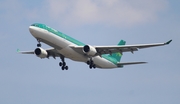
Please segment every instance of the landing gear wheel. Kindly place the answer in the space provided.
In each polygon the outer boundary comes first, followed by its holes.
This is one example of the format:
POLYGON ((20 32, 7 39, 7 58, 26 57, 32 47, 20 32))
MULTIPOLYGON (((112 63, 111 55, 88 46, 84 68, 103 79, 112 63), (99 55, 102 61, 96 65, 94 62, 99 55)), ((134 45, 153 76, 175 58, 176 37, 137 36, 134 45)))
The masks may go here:
POLYGON ((64 70, 68 70, 68 66, 66 66, 66 63, 64 59, 64 56, 61 55, 60 57, 62 62, 59 62, 59 66, 61 66, 61 69, 64 70))
POLYGON ((61 63, 60 61, 59 66, 62 66, 62 62, 61 63))
POLYGON ((90 65, 90 61, 87 61, 87 65, 90 65))
POLYGON ((60 67, 63 69, 61 70, 64 70, 64 66, 60 67))
POLYGON ((41 46, 40 42, 38 45, 37 43, 37 47, 41 47, 41 46))
POLYGON ((95 70, 96 66, 91 58, 88 62, 87 60, 87 64, 88 64, 90 69, 94 68, 95 70))
POLYGON ((65 66, 65 69, 68 70, 68 66, 65 66))
POLYGON ((38 42, 37 47, 41 47, 40 39, 37 39, 38 42))
POLYGON ((92 69, 92 65, 89 65, 89 68, 92 69))
POLYGON ((68 70, 68 66, 62 66, 61 69, 64 70, 68 70))
POLYGON ((95 63, 93 66, 94 70, 96 67, 95 63))

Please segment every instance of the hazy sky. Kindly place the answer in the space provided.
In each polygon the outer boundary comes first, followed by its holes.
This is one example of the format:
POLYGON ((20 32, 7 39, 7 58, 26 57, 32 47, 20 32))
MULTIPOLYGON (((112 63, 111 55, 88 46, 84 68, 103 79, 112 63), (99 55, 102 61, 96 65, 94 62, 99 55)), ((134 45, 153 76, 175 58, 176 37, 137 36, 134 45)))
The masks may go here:
MULTIPOLYGON (((36 0, 0 0, 0 45, 1 49, 0 53, 0 104, 180 104, 180 63, 179 59, 180 47, 180 1, 176 0, 36 0), (113 45, 118 43, 122 39, 126 40, 127 44, 153 43, 160 42, 165 42, 171 39, 173 40, 171 44, 166 46, 139 50, 133 54, 129 53, 124 53, 121 62, 141 61, 145 61, 149 64, 128 66, 123 68, 108 70, 104 70, 100 69, 90 70, 86 64, 72 61, 66 58, 66 61, 69 67, 69 71, 62 71, 58 64, 60 60, 59 58, 55 60, 53 58, 47 59, 41 59, 33 55, 21 55, 16 52, 17 49, 24 50, 35 50, 37 42, 29 32, 28 27, 35 22, 43 23, 60 31, 85 43, 95 45, 113 45)), ((42 48, 49 48, 49 46, 42 44, 42 48)))

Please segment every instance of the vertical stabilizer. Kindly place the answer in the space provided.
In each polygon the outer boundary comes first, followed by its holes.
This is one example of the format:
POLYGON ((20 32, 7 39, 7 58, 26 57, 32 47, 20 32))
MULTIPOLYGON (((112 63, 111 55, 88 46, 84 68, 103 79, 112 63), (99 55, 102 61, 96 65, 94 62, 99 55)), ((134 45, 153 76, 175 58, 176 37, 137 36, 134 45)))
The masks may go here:
MULTIPOLYGON (((122 55, 119 51, 118 53, 114 53, 110 56, 114 58, 119 62, 120 62, 122 55)), ((126 43, 126 41, 122 40, 117 44, 120 45, 125 45, 126 43)))
POLYGON ((126 43, 126 41, 122 40, 117 44, 120 45, 125 45, 126 43))

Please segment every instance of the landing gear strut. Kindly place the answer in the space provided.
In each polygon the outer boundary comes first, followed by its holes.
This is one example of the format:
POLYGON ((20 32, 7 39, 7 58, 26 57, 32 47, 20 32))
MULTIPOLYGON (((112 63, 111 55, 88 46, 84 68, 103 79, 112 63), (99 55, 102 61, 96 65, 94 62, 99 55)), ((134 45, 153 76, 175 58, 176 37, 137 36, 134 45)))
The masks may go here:
POLYGON ((64 59, 64 56, 59 57, 61 58, 62 62, 59 62, 59 66, 61 66, 61 69, 64 70, 64 69, 68 70, 68 66, 66 66, 66 63, 64 59))
POLYGON ((96 66, 93 61, 92 58, 88 61, 87 60, 87 64, 88 64, 90 69, 94 68, 95 70, 96 66))

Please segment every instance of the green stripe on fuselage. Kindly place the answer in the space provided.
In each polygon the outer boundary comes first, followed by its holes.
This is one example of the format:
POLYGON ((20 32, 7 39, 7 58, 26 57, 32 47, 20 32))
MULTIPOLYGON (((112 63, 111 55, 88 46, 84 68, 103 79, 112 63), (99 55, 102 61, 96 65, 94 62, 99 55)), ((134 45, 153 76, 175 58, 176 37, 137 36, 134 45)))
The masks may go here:
MULTIPOLYGON (((84 46, 85 44, 71 37, 56 30, 44 24, 36 23, 35 23, 30 26, 33 26, 38 27, 42 29, 44 29, 60 37, 73 43, 79 46, 84 46)), ((111 56, 110 58, 108 54, 105 54, 100 56, 107 60, 115 64, 116 66, 118 61, 114 58, 112 57, 111 56)))
POLYGON ((35 23, 36 24, 32 24, 31 26, 40 27, 38 28, 44 29, 60 37, 73 43, 79 46, 84 46, 85 44, 71 37, 56 30, 50 27, 43 24, 35 23))

